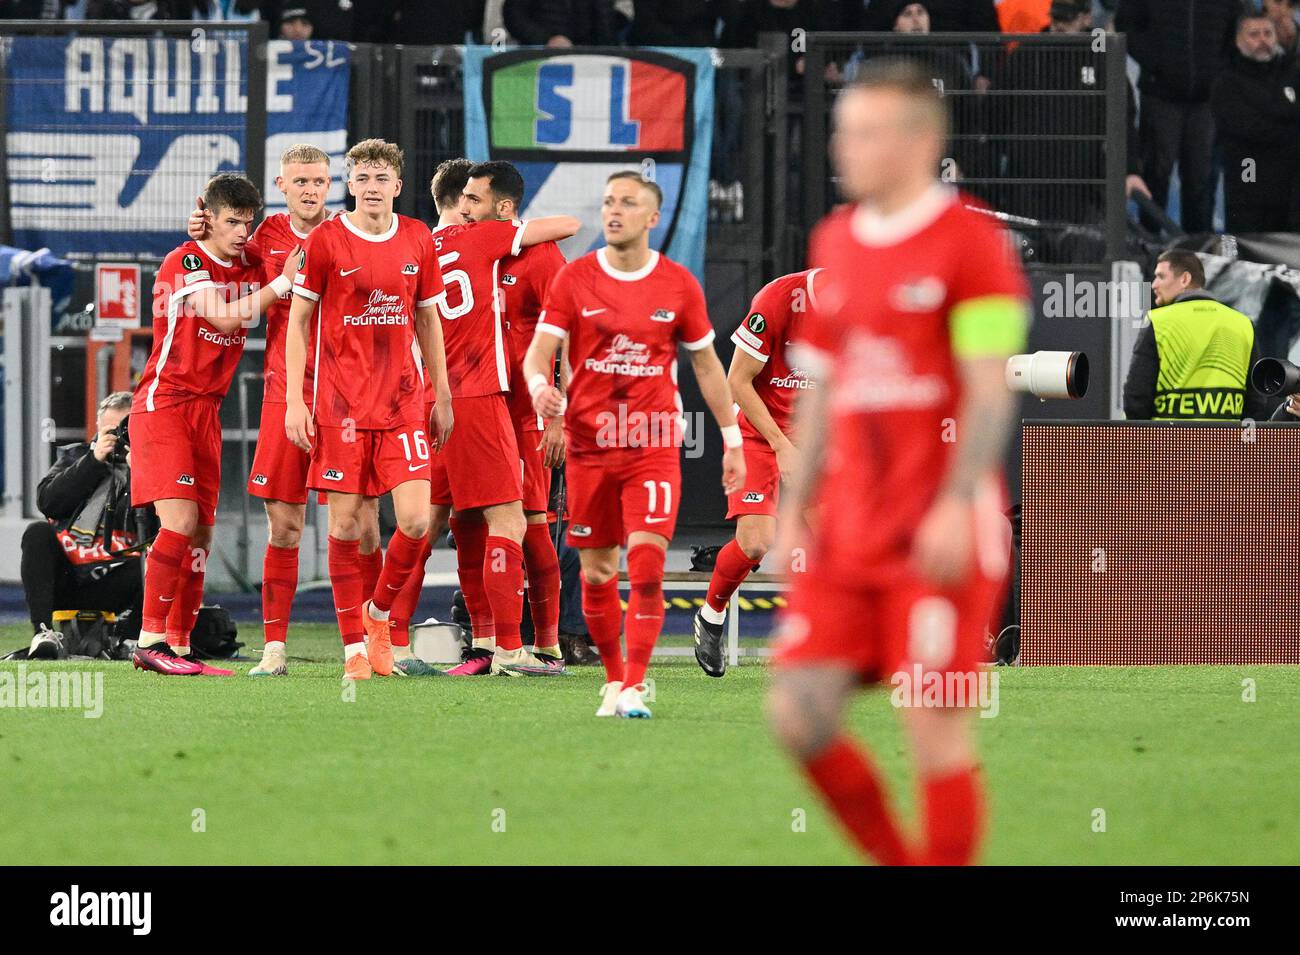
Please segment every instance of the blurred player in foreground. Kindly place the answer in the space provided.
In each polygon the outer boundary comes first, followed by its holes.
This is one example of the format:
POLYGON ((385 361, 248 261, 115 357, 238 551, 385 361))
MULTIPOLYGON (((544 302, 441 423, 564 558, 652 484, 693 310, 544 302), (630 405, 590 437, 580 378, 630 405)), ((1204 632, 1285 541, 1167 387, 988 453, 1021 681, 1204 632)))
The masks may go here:
POLYGON ((874 60, 836 102, 832 154, 848 204, 820 223, 811 241, 810 265, 825 268, 827 284, 806 324, 796 359, 820 384, 799 402, 795 441, 805 458, 783 504, 778 560, 791 571, 790 605, 781 622, 769 703, 772 731, 796 759, 862 851, 884 864, 965 864, 974 860, 983 826, 982 785, 977 776, 973 721, 986 629, 1004 583, 1010 547, 1000 469, 1015 407, 1003 379, 1004 360, 1025 344, 1027 285, 1004 232, 983 215, 966 209, 957 191, 936 180, 947 134, 946 106, 925 72, 909 62, 874 60), (890 683, 916 760, 922 833, 915 845, 900 829, 877 770, 842 726, 847 705, 862 683, 890 683), (816 505, 806 544, 797 517, 809 503, 816 505))
POLYGON ((128 427, 135 461, 131 471, 133 507, 154 503, 162 528, 150 547, 145 578, 141 632, 133 660, 135 667, 169 675, 232 675, 189 658, 189 637, 202 597, 204 576, 219 495, 222 436, 219 409, 243 354, 247 328, 255 327, 270 304, 288 293, 297 270, 297 247, 273 282, 263 286, 261 267, 250 264, 244 253, 262 199, 255 186, 245 177, 222 173, 208 182, 202 197, 212 219, 209 239, 188 241, 165 257, 154 282, 153 349, 135 393, 128 427))
POLYGON ((746 477, 744 486, 728 496, 728 519, 736 519, 735 538, 719 550, 704 604, 694 618, 695 659, 709 676, 722 677, 727 669, 723 645, 723 625, 730 598, 775 543, 780 481, 789 479, 796 466, 798 453, 790 438, 793 405, 797 394, 816 385, 801 369, 791 366, 787 347, 799 337, 805 315, 816 305, 815 283, 819 270, 814 269, 783 276, 763 287, 753 299, 747 316, 731 337, 736 347, 728 374, 730 388, 739 410, 738 419, 744 442, 746 477))
POLYGON ((567 542, 579 550, 582 567, 583 612, 607 673, 597 716, 648 718, 644 678, 664 617, 662 585, 666 550, 673 534, 680 500, 680 455, 685 423, 677 381, 678 344, 688 349, 701 394, 724 434, 723 486, 729 494, 745 482, 745 463, 725 374, 712 346, 714 336, 702 289, 689 271, 649 247, 650 232, 660 220, 661 189, 635 172, 619 172, 608 179, 601 210, 606 246, 567 264, 553 280, 523 367, 537 414, 547 418, 564 415, 568 449, 567 473, 570 519, 567 542), (619 550, 626 543, 630 593, 626 621, 626 663, 619 640, 622 614, 618 588, 619 550), (572 369, 568 399, 552 384, 555 353, 567 338, 572 369))

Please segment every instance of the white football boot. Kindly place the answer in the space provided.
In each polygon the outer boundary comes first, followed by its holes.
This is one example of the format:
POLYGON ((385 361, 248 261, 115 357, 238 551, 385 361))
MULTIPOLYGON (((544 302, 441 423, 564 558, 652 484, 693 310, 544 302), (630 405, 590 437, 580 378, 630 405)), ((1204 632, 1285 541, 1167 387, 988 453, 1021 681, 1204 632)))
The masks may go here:
POLYGON ((643 695, 646 691, 646 684, 638 684, 631 686, 626 686, 618 693, 616 703, 616 715, 622 718, 637 718, 648 719, 653 715, 644 702, 643 695))
POLYGON ((611 717, 616 715, 616 707, 619 695, 623 686, 622 682, 614 681, 603 685, 600 692, 602 702, 596 713, 596 717, 611 717))

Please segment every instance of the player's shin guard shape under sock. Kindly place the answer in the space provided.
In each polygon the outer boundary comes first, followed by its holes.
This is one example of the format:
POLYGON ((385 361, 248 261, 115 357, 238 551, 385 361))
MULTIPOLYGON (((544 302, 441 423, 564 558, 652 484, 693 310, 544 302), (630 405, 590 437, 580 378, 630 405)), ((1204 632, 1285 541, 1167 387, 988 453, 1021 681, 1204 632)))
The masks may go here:
POLYGON ((418 605, 424 581, 426 564, 432 549, 432 541, 426 537, 415 565, 396 597, 390 610, 391 636, 393 646, 409 646, 409 627, 418 605))
POLYGON ((839 737, 813 759, 805 763, 805 770, 858 846, 882 865, 906 865, 913 861, 888 804, 887 796, 876 771, 860 748, 847 738, 839 737))
POLYGON ((280 547, 268 544, 264 556, 262 599, 265 642, 286 642, 289 619, 298 581, 299 552, 297 547, 280 547))
POLYGON ((964 769, 953 773, 923 779, 921 784, 925 838, 925 848, 921 863, 929 865, 968 865, 973 862, 983 830, 983 811, 981 787, 975 769, 964 769))
POLYGON ((149 549, 144 585, 143 605, 141 621, 143 632, 161 634, 166 632, 167 621, 177 594, 178 577, 189 550, 189 537, 165 528, 160 531, 149 549))
POLYGON ((359 542, 339 540, 331 535, 328 539, 328 565, 332 590, 340 632, 344 646, 363 643, 365 633, 362 612, 362 604, 365 598, 360 565, 359 542))
POLYGON ((484 591, 483 574, 484 552, 488 526, 482 521, 467 520, 452 516, 449 523, 456 547, 459 580, 475 641, 492 639, 495 633, 491 610, 484 591))
POLYGON ((749 574, 757 569, 759 565, 747 557, 736 540, 732 539, 718 552, 714 569, 705 599, 708 606, 717 613, 725 611, 731 596, 749 574))
POLYGON ((627 562, 630 591, 626 624, 627 657, 624 680, 625 685, 631 686, 643 682, 653 649, 662 628, 665 613, 662 586, 665 558, 665 550, 653 544, 640 544, 629 549, 627 562))
POLYGON ((606 672, 606 682, 623 682, 625 672, 622 648, 619 640, 622 623, 622 613, 616 577, 602 584, 591 584, 583 573, 581 579, 582 609, 592 642, 597 648, 606 672))
POLYGON ((425 543, 426 537, 410 537, 398 528, 390 539, 383 565, 383 569, 372 592, 372 599, 375 608, 382 612, 390 611, 398 594, 406 584, 414 569, 425 543))
POLYGON ((521 546, 508 538, 493 535, 486 538, 483 568, 483 586, 491 610, 498 648, 508 651, 519 649, 522 645, 520 630, 523 594, 523 551, 521 546))
POLYGON ((527 524, 523 547, 525 568, 527 573, 528 585, 527 593, 535 632, 535 647, 553 647, 558 645, 560 571, 558 559, 548 523, 527 524))
POLYGON ((206 562, 209 551, 191 547, 182 561, 177 582, 176 594, 167 623, 167 642, 184 655, 188 652, 190 638, 202 600, 206 562))
POLYGON ((385 561, 385 554, 383 548, 378 548, 370 554, 359 553, 360 568, 362 579, 363 592, 368 599, 375 593, 378 582, 381 576, 385 561))

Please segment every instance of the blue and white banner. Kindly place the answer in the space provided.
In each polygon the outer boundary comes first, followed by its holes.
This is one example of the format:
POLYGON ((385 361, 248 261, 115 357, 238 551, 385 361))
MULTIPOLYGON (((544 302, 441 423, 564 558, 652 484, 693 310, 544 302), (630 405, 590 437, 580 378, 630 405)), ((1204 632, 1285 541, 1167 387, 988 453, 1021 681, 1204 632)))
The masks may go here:
MULTIPOLYGON (((6 40, 8 170, 15 244, 31 249, 49 248, 58 254, 164 255, 178 244, 194 201, 211 175, 246 169, 247 46, 239 39, 75 37, 17 37, 6 40)), ((329 200, 337 204, 343 200, 342 157, 346 149, 350 51, 343 43, 273 41, 267 45, 267 103, 266 182, 261 184, 268 211, 283 209, 283 198, 273 186, 281 151, 295 142, 313 143, 330 154, 336 178, 329 200)))
POLYGON ((489 47, 469 46, 464 55, 466 153, 471 160, 506 159, 517 165, 526 183, 523 217, 568 213, 583 219, 583 231, 561 245, 570 260, 604 244, 599 210, 607 176, 616 171, 632 168, 655 180, 665 194, 661 221, 651 235, 651 244, 691 270, 703 282, 714 105, 714 65, 711 50, 687 48, 649 48, 625 50, 556 50, 527 48, 497 54, 489 47))

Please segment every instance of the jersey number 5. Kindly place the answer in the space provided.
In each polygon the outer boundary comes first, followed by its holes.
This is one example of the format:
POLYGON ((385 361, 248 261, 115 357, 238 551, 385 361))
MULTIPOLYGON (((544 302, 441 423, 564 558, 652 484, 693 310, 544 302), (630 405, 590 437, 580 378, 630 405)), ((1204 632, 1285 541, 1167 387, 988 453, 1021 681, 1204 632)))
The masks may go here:
POLYGON ((445 268, 459 260, 459 252, 454 251, 438 256, 438 262, 444 285, 450 287, 453 283, 460 287, 461 295, 461 303, 453 307, 449 305, 449 296, 445 295, 438 300, 438 307, 444 320, 454 320, 470 312, 474 306, 474 297, 469 275, 462 269, 453 269, 449 271, 445 268))

